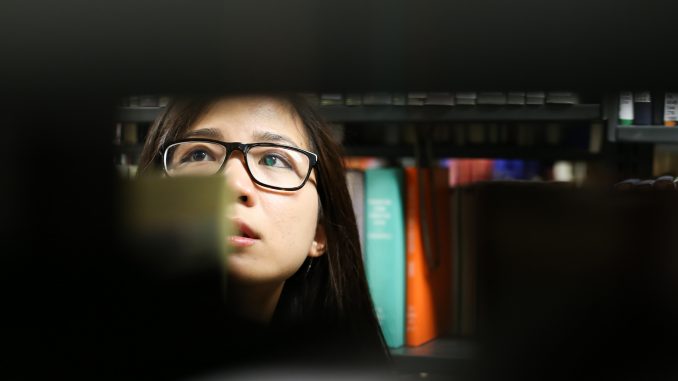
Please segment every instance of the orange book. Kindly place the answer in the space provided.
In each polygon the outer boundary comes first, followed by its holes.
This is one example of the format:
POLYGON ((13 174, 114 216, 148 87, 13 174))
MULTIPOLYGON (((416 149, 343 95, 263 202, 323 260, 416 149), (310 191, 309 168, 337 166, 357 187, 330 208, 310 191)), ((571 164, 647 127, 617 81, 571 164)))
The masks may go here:
POLYGON ((406 226, 407 252, 406 303, 407 307, 406 324, 406 345, 417 346, 429 341, 450 330, 452 314, 451 308, 452 270, 449 230, 448 170, 443 168, 425 169, 411 167, 405 169, 406 189, 406 226))

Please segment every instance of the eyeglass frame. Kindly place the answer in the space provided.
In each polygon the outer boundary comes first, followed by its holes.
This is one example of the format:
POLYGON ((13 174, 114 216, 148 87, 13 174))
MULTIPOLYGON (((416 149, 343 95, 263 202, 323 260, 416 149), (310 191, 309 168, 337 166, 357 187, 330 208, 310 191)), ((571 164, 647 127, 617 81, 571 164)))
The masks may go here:
POLYGON ((295 147, 273 143, 267 143, 263 142, 255 143, 227 142, 212 139, 194 138, 187 138, 174 141, 161 147, 160 152, 162 158, 163 170, 167 176, 172 177, 168 172, 167 167, 167 155, 169 148, 177 144, 189 142, 201 142, 217 144, 223 146, 226 150, 226 155, 220 167, 212 176, 219 174, 223 171, 229 158, 233 152, 240 151, 243 155, 246 170, 251 179, 258 185, 268 188, 285 191, 295 191, 303 188, 310 177, 312 171, 318 163, 318 154, 295 147), (309 158, 309 168, 302 182, 299 186, 290 188, 279 187, 263 183, 255 178, 250 169, 247 157, 248 152, 251 148, 260 146, 269 147, 276 147, 294 150, 303 154, 309 158))

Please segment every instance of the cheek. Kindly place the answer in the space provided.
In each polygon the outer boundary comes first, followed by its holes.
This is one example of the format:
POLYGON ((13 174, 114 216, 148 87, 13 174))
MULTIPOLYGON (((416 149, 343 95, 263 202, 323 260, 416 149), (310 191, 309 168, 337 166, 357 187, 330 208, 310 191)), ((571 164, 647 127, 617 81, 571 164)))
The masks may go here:
POLYGON ((303 249, 303 256, 306 256, 309 246, 314 238, 317 224, 318 208, 318 201, 316 192, 306 192, 296 194, 291 198, 279 195, 275 195, 264 202, 265 213, 269 218, 269 224, 267 224, 271 230, 271 238, 275 239, 277 244, 283 243, 295 254, 301 255, 298 251, 303 249))
POLYGON ((258 206, 262 212, 260 222, 257 226, 263 230, 265 237, 265 243, 252 250, 232 254, 228 260, 229 274, 240 282, 253 283, 276 281, 283 281, 289 278, 301 267, 307 256, 316 232, 319 201, 314 188, 309 191, 297 193, 290 195, 267 193, 258 199, 258 206))
POLYGON ((276 268, 275 272, 282 278, 286 279, 293 275, 303 263, 308 255, 311 245, 316 233, 319 202, 317 194, 314 188, 306 188, 292 195, 268 194, 261 200, 264 213, 268 220, 266 224, 268 233, 266 247, 268 251, 267 256, 270 264, 276 268))

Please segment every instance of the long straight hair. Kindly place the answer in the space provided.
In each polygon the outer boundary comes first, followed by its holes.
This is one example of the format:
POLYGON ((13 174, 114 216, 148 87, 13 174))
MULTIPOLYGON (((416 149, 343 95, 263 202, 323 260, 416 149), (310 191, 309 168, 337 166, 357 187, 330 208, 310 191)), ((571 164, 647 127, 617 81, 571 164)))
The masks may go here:
MULTIPOLYGON (((318 222, 324 227, 327 239, 326 250, 323 256, 307 260, 295 274, 286 281, 272 321, 272 326, 285 330, 296 331, 297 337, 312 341, 321 339, 327 344, 340 351, 342 355, 366 356, 372 354, 385 359, 389 358, 384 339, 376 317, 365 274, 356 220, 346 182, 342 147, 335 141, 329 128, 312 105, 303 96, 296 94, 267 94, 280 102, 301 120, 309 140, 310 149, 318 155, 319 160, 316 168, 317 188, 320 204, 318 222)), ((140 158, 139 174, 143 175, 153 170, 161 170, 162 166, 160 150, 165 145, 180 137, 222 97, 214 96, 203 96, 174 99, 151 127, 140 158)))

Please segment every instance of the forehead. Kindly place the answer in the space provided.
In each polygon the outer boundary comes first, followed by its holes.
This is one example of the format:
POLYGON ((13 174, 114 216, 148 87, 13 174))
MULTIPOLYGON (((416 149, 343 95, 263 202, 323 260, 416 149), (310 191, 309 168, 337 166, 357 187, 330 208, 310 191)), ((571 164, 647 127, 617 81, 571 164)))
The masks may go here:
MULTIPOLYGON (((286 140, 292 145, 305 149, 309 149, 308 138, 303 123, 291 106, 280 100, 271 97, 257 96, 244 96, 223 98, 214 103, 187 131, 186 135, 190 136, 208 129, 220 135, 211 137, 226 141, 237 141, 247 143, 260 141, 263 136, 279 136, 286 140)), ((284 140, 278 143, 285 144, 284 140)))

